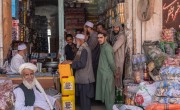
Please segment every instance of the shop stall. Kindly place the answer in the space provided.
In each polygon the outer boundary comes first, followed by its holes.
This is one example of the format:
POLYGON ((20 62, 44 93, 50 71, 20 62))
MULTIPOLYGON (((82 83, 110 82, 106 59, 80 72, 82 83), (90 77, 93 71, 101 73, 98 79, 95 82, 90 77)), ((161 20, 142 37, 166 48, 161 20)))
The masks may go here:
MULTIPOLYGON (((72 34, 74 37, 78 32, 82 32, 86 21, 91 21, 95 24, 104 23, 107 33, 111 34, 114 22, 118 21, 122 24, 127 40, 126 44, 127 48, 125 56, 123 78, 123 88, 116 87, 115 94, 115 100, 112 110, 124 110, 128 109, 137 110, 162 110, 167 109, 172 110, 176 110, 180 109, 180 84, 179 80, 180 74, 180 23, 178 18, 180 17, 179 10, 179 0, 170 1, 168 0, 90 0, 63 0, 64 4, 62 8, 59 1, 55 0, 50 1, 48 0, 12 0, 11 5, 12 12, 11 15, 12 26, 5 19, 3 29, 12 27, 12 34, 10 36, 11 30, 7 30, 2 33, 0 31, 0 36, 5 36, 3 40, 3 46, 0 44, 0 49, 5 48, 4 54, 0 53, 0 61, 4 56, 4 60, 7 61, 0 69, 0 85, 0 89, 5 90, 0 95, 0 99, 4 92, 9 99, 3 100, 6 104, 10 103, 9 107, 12 107, 11 92, 5 92, 13 89, 14 85, 20 84, 22 81, 21 77, 18 73, 14 74, 8 71, 8 63, 14 55, 18 52, 17 48, 22 42, 26 44, 28 49, 27 61, 37 65, 38 71, 35 76, 45 90, 53 89, 61 93, 63 106, 67 105, 67 109, 71 105, 70 110, 75 110, 75 84, 72 70, 68 64, 68 69, 63 65, 59 65, 62 61, 59 59, 65 59, 63 53, 65 41, 63 37, 67 34, 72 34), (52 6, 43 7, 50 3, 52 6), (6 40, 10 37, 11 40, 6 40), (12 40, 11 44, 8 43, 12 40)), ((8 6, 5 8, 8 3, 4 1, 4 12, 8 6)), ((3 17, 9 19, 9 14, 3 17)))

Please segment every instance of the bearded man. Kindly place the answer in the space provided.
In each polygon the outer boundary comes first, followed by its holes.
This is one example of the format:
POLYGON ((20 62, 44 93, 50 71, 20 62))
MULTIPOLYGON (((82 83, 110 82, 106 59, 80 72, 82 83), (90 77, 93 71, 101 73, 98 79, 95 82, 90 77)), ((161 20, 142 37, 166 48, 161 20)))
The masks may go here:
POLYGON ((76 95, 80 97, 80 110, 91 110, 91 98, 95 97, 94 96, 94 88, 93 83, 95 82, 93 70, 92 63, 91 55, 91 51, 88 45, 85 41, 85 35, 81 34, 77 34, 75 38, 76 38, 76 43, 78 48, 79 48, 73 61, 65 61, 62 63, 67 64, 71 64, 71 67, 76 70, 75 75, 76 91, 76 95))
POLYGON ((117 88, 121 88, 122 90, 123 86, 123 82, 122 84, 123 79, 124 65, 126 50, 126 40, 127 40, 123 30, 123 28, 118 19, 114 24, 113 27, 113 29, 110 36, 109 41, 113 48, 115 59, 116 68, 117 68, 115 76, 115 80, 116 86, 117 88))
POLYGON ((89 36, 86 42, 87 42, 88 45, 91 50, 92 56, 92 62, 93 70, 95 78, 96 79, 97 74, 97 70, 99 58, 100 50, 100 46, 98 42, 97 36, 97 32, 93 30, 94 24, 92 22, 88 21, 85 23, 85 26, 86 34, 89 35, 89 36))
POLYGON ((23 81, 19 86, 15 88, 13 92, 15 96, 15 110, 53 110, 54 107, 56 107, 56 110, 61 110, 61 107, 59 101, 54 98, 50 96, 47 96, 42 87, 35 77, 35 75, 34 75, 37 70, 37 68, 34 64, 30 63, 23 63, 19 68, 19 73, 20 73, 22 77, 22 81, 23 81))

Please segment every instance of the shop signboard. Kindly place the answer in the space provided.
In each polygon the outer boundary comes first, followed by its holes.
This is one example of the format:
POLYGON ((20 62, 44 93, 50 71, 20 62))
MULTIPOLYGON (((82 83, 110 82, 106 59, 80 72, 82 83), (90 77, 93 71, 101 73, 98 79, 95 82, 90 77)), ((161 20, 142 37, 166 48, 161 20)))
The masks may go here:
POLYGON ((180 30, 180 20, 179 22, 180 18, 180 0, 163 0, 163 4, 162 8, 163 14, 163 28, 170 28, 172 27, 177 30, 180 30))

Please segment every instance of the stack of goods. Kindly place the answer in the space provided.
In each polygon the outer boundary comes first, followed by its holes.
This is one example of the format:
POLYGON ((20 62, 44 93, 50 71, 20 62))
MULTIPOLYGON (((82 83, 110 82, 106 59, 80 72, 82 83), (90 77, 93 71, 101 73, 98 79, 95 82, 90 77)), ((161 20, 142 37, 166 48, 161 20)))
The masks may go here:
POLYGON ((35 41, 33 46, 34 46, 33 49, 34 52, 43 53, 47 53, 48 51, 48 39, 47 30, 48 24, 46 16, 40 16, 36 15, 33 20, 33 25, 32 27, 35 31, 36 29, 36 34, 35 38, 36 37, 34 41, 35 41))
POLYGON ((143 45, 144 51, 146 55, 147 59, 147 60, 148 63, 152 62, 154 63, 154 67, 152 71, 153 76, 154 75, 158 75, 160 73, 158 72, 163 65, 164 61, 167 57, 168 55, 166 53, 162 52, 162 51, 159 46, 159 42, 157 42, 145 41, 143 45))
POLYGON ((166 104, 180 104, 180 82, 176 80, 164 80, 166 81, 161 81, 158 88, 157 87, 156 93, 154 97, 154 101, 159 103, 166 104))
POLYGON ((13 89, 13 86, 12 81, 5 79, 1 79, 0 82, 0 110, 12 110, 13 108, 13 97, 14 99, 13 95, 13 91, 12 93, 13 89))
POLYGON ((142 108, 144 108, 149 105, 152 104, 153 100, 153 97, 156 91, 156 90, 158 83, 155 83, 157 82, 150 84, 152 83, 146 82, 141 82, 140 84, 136 84, 130 83, 126 85, 125 86, 125 92, 124 90, 125 96, 125 104, 121 105, 115 105, 113 106, 113 110, 124 110, 128 109, 137 110, 142 110, 142 108))
MULTIPOLYGON (((159 75, 155 77, 155 80, 159 82, 157 89, 153 98, 155 103, 161 103, 157 106, 162 106, 161 104, 165 104, 164 106, 167 106, 169 109, 170 105, 172 107, 176 107, 174 106, 179 107, 175 109, 180 109, 180 106, 175 105, 178 104, 180 104, 180 83, 179 79, 180 73, 180 67, 175 65, 176 66, 164 66, 160 69, 159 74, 159 75)), ((153 108, 152 107, 155 109, 153 104, 148 107, 149 108, 153 108)), ((152 109, 148 109, 150 110, 152 109)))
POLYGON ((134 83, 140 83, 142 81, 143 77, 143 72, 145 68, 146 63, 144 62, 146 62, 146 58, 144 54, 135 54, 137 55, 133 55, 132 61, 133 65, 133 71, 134 75, 133 73, 134 77, 134 83))
POLYGON ((125 95, 125 104, 128 105, 133 105, 134 107, 135 103, 134 101, 136 93, 138 90, 138 88, 139 84, 130 83, 126 85, 125 86, 125 93, 124 91, 125 95))
POLYGON ((175 40, 174 42, 175 36, 175 30, 172 28, 168 29, 164 29, 162 33, 161 42, 160 41, 161 48, 163 51, 164 52, 171 56, 173 56, 175 53, 175 42, 174 44, 175 40))
POLYGON ((60 77, 61 88, 62 94, 62 110, 75 110, 75 85, 74 76, 71 75, 73 75, 72 73, 72 69, 71 69, 69 64, 60 64, 58 65, 60 77))
POLYGON ((167 57, 167 55, 161 51, 162 50, 156 47, 155 48, 151 47, 153 48, 150 48, 148 52, 148 56, 152 59, 154 63, 156 68, 159 69, 162 67, 164 61, 167 57))
POLYGON ((169 66, 165 67, 162 67, 159 73, 159 75, 155 76, 154 75, 154 79, 155 81, 168 80, 174 80, 179 78, 180 72, 180 67, 176 67, 169 66))

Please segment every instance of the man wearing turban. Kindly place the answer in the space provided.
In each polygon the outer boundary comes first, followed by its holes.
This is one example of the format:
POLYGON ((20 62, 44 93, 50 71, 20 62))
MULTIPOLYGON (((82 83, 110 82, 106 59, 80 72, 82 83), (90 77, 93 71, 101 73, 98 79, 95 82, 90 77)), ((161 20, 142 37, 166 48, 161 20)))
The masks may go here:
POLYGON ((10 68, 13 73, 18 73, 18 70, 21 64, 25 63, 27 49, 26 45, 23 43, 19 45, 18 46, 18 53, 13 57, 11 61, 10 68))
POLYGON ((55 106, 57 109, 58 110, 62 109, 61 108, 59 101, 54 98, 50 96, 47 96, 42 87, 35 77, 35 75, 34 75, 37 70, 37 68, 34 64, 30 63, 23 63, 19 68, 19 73, 20 73, 22 77, 22 81, 23 81, 19 86, 15 88, 13 92, 15 96, 15 110, 53 110, 53 106, 55 106))
POLYGON ((77 34, 76 37, 76 43, 78 48, 79 48, 73 61, 64 61, 63 63, 71 64, 72 68, 75 69, 76 69, 75 75, 76 91, 76 95, 80 96, 80 110, 91 110, 91 98, 95 97, 94 96, 94 88, 93 84, 95 81, 93 70, 92 63, 91 51, 88 45, 85 41, 85 35, 81 34, 77 34))

